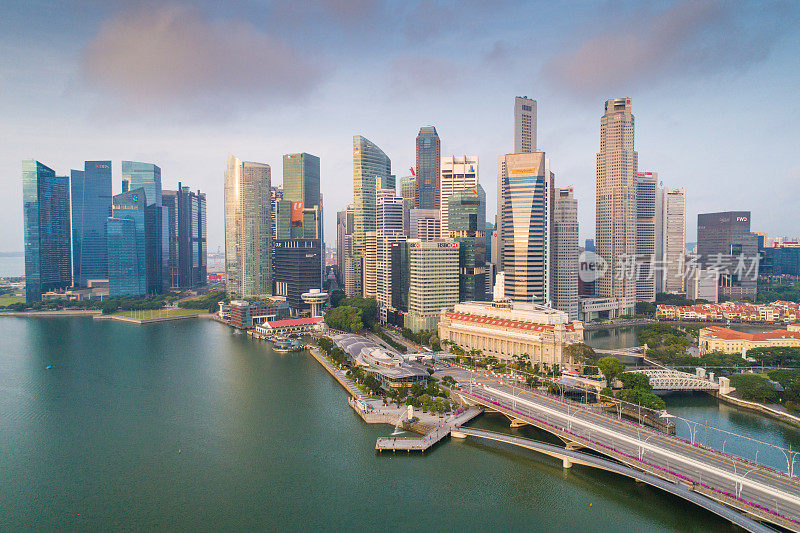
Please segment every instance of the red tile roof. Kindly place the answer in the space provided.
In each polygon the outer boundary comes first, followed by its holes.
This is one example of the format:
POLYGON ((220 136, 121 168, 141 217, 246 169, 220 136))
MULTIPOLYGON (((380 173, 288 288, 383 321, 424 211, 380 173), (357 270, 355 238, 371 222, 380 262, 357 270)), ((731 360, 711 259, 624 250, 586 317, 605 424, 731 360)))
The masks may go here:
POLYGON ((739 340, 762 341, 786 338, 791 338, 800 339, 800 332, 778 329, 766 332, 760 332, 748 333, 717 326, 712 326, 704 329, 711 335, 716 338, 726 340, 739 340))
MULTIPOLYGON (((544 324, 538 324, 527 322, 474 315, 465 313, 447 312, 446 316, 453 320, 503 327, 518 329, 529 331, 549 331, 554 329, 554 325, 544 324)), ((574 331, 574 324, 566 324, 564 328, 568 331, 574 331)))
POLYGON ((316 324, 323 321, 324 317, 310 317, 306 318, 288 319, 271 322, 266 322, 265 325, 273 328, 286 327, 306 325, 316 324))

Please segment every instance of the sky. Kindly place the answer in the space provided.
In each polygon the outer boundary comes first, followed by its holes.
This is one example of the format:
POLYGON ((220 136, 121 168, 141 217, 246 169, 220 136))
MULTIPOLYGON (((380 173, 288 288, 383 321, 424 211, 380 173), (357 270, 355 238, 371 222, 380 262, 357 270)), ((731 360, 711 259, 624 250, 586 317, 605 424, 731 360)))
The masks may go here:
POLYGON ((352 136, 362 134, 386 151, 398 180, 414 165, 416 134, 422 125, 436 126, 444 155, 477 155, 480 159, 480 181, 487 193, 487 216, 496 213, 496 157, 513 151, 513 97, 525 95, 538 101, 538 146, 550 158, 558 186, 574 186, 578 203, 581 240, 594 236, 595 164, 603 105, 608 98, 631 97, 640 170, 657 172, 664 186, 687 188, 687 241, 695 241, 697 212, 751 210, 752 230, 780 236, 800 236, 800 2, 735 2, 708 0, 664 2, 513 2, 504 0, 416 1, 325 0, 254 2, 5 1, 0 22, 0 224, 0 253, 23 250, 21 160, 35 158, 64 176, 87 160, 112 159, 115 193, 121 191, 121 160, 152 162, 162 167, 162 188, 175 188, 178 182, 207 193, 209 251, 224 248, 223 189, 227 154, 272 165, 272 185, 282 182, 281 154, 307 151, 320 157, 327 244, 335 245, 335 214, 353 199, 352 136))

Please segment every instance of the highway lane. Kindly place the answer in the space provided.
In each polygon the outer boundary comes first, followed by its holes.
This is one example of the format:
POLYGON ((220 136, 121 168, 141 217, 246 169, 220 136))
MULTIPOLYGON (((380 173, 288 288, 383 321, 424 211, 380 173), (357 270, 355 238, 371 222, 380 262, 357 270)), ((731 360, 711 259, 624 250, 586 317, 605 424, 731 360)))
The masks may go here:
POLYGON ((626 454, 663 467, 704 484, 774 510, 793 519, 800 519, 800 482, 795 478, 790 478, 764 468, 755 468, 753 464, 733 459, 708 449, 692 445, 674 437, 590 410, 577 403, 560 400, 554 397, 503 384, 500 379, 451 367, 439 374, 451 375, 462 383, 463 390, 468 390, 470 381, 477 382, 475 392, 490 400, 509 406, 516 404, 516 410, 526 415, 566 429, 584 438, 600 442, 626 454))

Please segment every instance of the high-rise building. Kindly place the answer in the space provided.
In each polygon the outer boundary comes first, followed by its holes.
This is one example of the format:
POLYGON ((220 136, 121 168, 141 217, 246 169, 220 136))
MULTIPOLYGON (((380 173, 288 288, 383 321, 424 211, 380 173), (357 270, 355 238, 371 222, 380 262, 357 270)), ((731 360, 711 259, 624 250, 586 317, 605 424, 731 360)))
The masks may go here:
POLYGON ((545 304, 551 300, 550 289, 550 265, 552 213, 552 198, 554 183, 554 175, 543 152, 509 154, 498 157, 499 221, 499 245, 501 269, 504 273, 504 296, 512 301, 545 304))
MULTIPOLYGON (((309 209, 316 207, 321 211, 320 176, 320 161, 319 157, 305 153, 283 155, 283 199, 303 202, 303 209, 309 209)), ((318 221, 319 227, 316 232, 322 241, 322 225, 320 216, 318 221)))
POLYGON ((459 244, 459 301, 482 301, 486 299, 486 240, 485 236, 486 224, 486 198, 484 190, 480 184, 476 184, 473 188, 459 190, 449 195, 448 200, 449 206, 447 224, 447 237, 459 244))
POLYGON ((733 211, 702 214, 698 214, 697 237, 698 262, 705 269, 714 269, 719 271, 720 297, 735 299, 744 298, 755 299, 757 291, 758 263, 758 237, 750 232, 750 211, 733 211))
POLYGON ((415 209, 409 210, 409 238, 421 240, 425 242, 431 242, 440 239, 441 235, 441 228, 440 211, 435 209, 415 209))
POLYGON ((628 97, 606 100, 604 114, 601 120, 600 150, 597 155, 596 214, 596 252, 608 265, 605 275, 596 280, 595 290, 596 296, 606 299, 609 316, 613 317, 634 313, 636 293, 636 278, 630 271, 630 265, 635 264, 636 244, 636 192, 635 179, 638 163, 638 155, 634 148, 634 117, 631 111, 631 101, 628 97))
POLYGON ((686 293, 685 264, 686 243, 685 228, 685 214, 686 210, 685 189, 667 189, 659 187, 656 197, 656 229, 655 233, 656 243, 656 262, 661 268, 661 272, 656 271, 656 293, 686 293))
POLYGON ((150 163, 127 161, 122 161, 122 179, 124 192, 135 190, 140 188, 144 190, 147 201, 147 207, 145 216, 148 221, 148 230, 146 234, 147 262, 147 294, 157 294, 170 287, 169 254, 169 228, 168 210, 163 208, 161 177, 161 169, 157 165, 150 163))
MULTIPOLYGON (((148 273, 148 265, 147 228, 153 223, 147 220, 147 201, 145 188, 139 187, 132 189, 129 186, 127 191, 113 197, 112 202, 112 216, 107 219, 108 242, 109 297, 131 297, 144 296, 149 292, 148 273)), ((154 272, 150 272, 151 281, 154 272)))
POLYGON ((206 194, 199 191, 193 192, 179 182, 177 190, 162 190, 162 204, 168 213, 169 248, 168 263, 170 288, 188 288, 206 284, 207 272, 207 241, 206 194))
POLYGON ((312 289, 320 289, 322 285, 322 250, 319 239, 314 239, 296 238, 298 239, 279 240, 275 241, 275 275, 276 295, 284 296, 292 314, 298 314, 304 311, 310 310, 310 304, 303 302, 301 295, 308 292, 312 289))
POLYGON ((566 313, 571 321, 578 318, 578 282, 579 278, 578 263, 579 258, 577 204, 572 187, 554 189, 552 239, 552 272, 551 276, 552 290, 551 289, 553 307, 566 313))
POLYGON ((363 297, 368 298, 377 299, 377 231, 367 231, 365 238, 365 248, 363 256, 363 278, 362 282, 363 292, 363 297))
POLYGON ((400 183, 401 197, 412 202, 412 206, 413 208, 416 196, 416 176, 412 175, 411 176, 401 177, 400 183))
POLYGON ((269 165, 263 163, 243 162, 229 153, 225 178, 226 290, 230 298, 272 295, 272 250, 273 246, 271 222, 271 170, 269 165))
POLYGON ((655 280, 657 273, 654 262, 656 251, 656 238, 655 234, 656 220, 656 194, 658 178, 658 174, 653 172, 637 172, 635 179, 636 209, 636 272, 636 300, 641 301, 655 301, 656 289, 655 280))
POLYGON ((440 209, 440 189, 439 185, 441 152, 439 137, 434 126, 421 127, 416 139, 416 167, 417 189, 415 207, 422 209, 440 209))
POLYGON ((405 316, 405 326, 415 332, 423 330, 435 330, 439 320, 441 310, 451 308, 458 302, 459 282, 458 270, 459 258, 459 243, 452 241, 424 242, 417 240, 408 240, 409 283, 408 312, 405 316))
POLYGON ((68 177, 56 176, 54 170, 35 160, 23 160, 22 167, 23 214, 26 288, 26 302, 40 301, 43 293, 50 291, 65 289, 72 285, 72 277, 70 247, 70 186, 68 177))
POLYGON ((357 296, 357 273, 355 264, 354 249, 354 234, 345 234, 343 243, 344 263, 344 290, 347 297, 350 298, 357 296))
POLYGON ((440 216, 442 233, 442 237, 447 237, 448 230, 447 225, 448 218, 449 200, 450 196, 456 192, 465 189, 474 189, 478 184, 478 156, 465 156, 460 157, 454 156, 442 157, 441 162, 440 199, 440 216))
POLYGON ((403 230, 403 213, 404 201, 402 197, 396 197, 394 191, 388 190, 377 190, 376 227, 376 278, 377 282, 376 293, 381 321, 386 323, 389 311, 392 307, 393 295, 394 288, 392 282, 392 248, 396 243, 405 242, 406 237, 403 230))
POLYGON ((271 211, 272 229, 273 241, 278 239, 278 223, 277 219, 278 211, 278 202, 283 200, 283 185, 271 186, 271 211))
POLYGON ((537 101, 525 97, 515 97, 514 120, 514 136, 515 140, 514 153, 524 153, 535 152, 537 149, 537 101))
MULTIPOLYGON (((376 195, 376 189, 395 189, 395 177, 391 173, 391 161, 378 146, 362 136, 356 135, 353 139, 354 198, 353 265, 354 269, 353 294, 359 295, 363 294, 363 286, 364 270, 363 265, 366 243, 366 232, 375 231, 376 195)), ((370 279, 370 286, 375 283, 370 279)))
POLYGON ((161 169, 156 164, 128 161, 122 161, 122 172, 123 192, 139 188, 143 188, 147 197, 148 205, 162 205, 161 169))
POLYGON ((85 288, 89 279, 108 279, 108 271, 107 220, 111 213, 112 181, 112 161, 86 161, 83 171, 71 170, 72 222, 73 274, 75 287, 85 288))

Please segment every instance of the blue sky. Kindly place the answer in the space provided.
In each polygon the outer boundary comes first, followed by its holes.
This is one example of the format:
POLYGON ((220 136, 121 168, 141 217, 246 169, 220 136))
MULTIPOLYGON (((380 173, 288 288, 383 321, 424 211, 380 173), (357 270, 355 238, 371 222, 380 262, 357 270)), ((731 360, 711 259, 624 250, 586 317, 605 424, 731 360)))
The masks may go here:
POLYGON ((272 165, 273 184, 281 182, 281 154, 304 151, 320 156, 328 240, 335 235, 335 212, 352 199, 352 135, 363 134, 388 154, 399 178, 414 164, 414 138, 421 125, 435 124, 442 140, 442 155, 479 155, 480 179, 487 193, 489 215, 495 213, 496 157, 513 149, 513 97, 524 94, 539 101, 538 146, 549 155, 558 186, 574 185, 578 199, 581 239, 594 233, 595 163, 604 100, 615 97, 632 98, 640 171, 657 171, 665 186, 687 188, 687 240, 694 241, 698 211, 752 210, 753 230, 788 236, 800 235, 800 149, 800 5, 795 2, 556 2, 311 0, 307 2, 5 2, 0 27, 0 178, 4 193, 0 197, 0 251, 22 250, 20 160, 34 157, 64 175, 87 160, 113 159, 116 192, 120 189, 120 161, 126 158, 160 164, 165 188, 174 188, 178 181, 209 194, 209 249, 223 246, 223 177, 227 153, 272 165))

